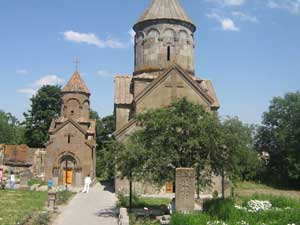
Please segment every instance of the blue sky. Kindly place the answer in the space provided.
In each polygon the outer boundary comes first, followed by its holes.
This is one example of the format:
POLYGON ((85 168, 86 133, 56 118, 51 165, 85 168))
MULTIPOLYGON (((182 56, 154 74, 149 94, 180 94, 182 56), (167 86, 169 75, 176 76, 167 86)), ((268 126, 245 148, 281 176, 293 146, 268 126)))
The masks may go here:
MULTIPOLYGON (((111 114, 113 110, 114 74, 132 74, 134 61, 133 48, 130 32, 133 25, 149 4, 151 0, 112 0, 108 1, 98 0, 53 0, 49 1, 31 0, 22 1, 12 0, 1 0, 0 5, 0 68, 1 88, 0 109, 13 114, 22 119, 22 113, 28 110, 30 102, 30 95, 43 84, 64 84, 74 72, 74 60, 77 56, 81 61, 79 69, 92 93, 92 108, 102 116, 111 114)), ((300 0, 179 0, 197 26, 195 59, 197 76, 213 80, 222 107, 219 111, 221 115, 239 116, 242 121, 249 123, 260 123, 262 114, 268 108, 270 100, 275 96, 282 96, 287 92, 292 92, 300 89, 300 0)))

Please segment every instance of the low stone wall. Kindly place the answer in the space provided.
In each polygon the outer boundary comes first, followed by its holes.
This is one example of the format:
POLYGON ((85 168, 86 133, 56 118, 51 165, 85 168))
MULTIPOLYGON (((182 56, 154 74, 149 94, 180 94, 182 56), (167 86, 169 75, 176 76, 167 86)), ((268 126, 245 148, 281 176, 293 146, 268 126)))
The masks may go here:
POLYGON ((126 208, 120 208, 120 212, 118 220, 118 225, 129 225, 129 216, 126 208))

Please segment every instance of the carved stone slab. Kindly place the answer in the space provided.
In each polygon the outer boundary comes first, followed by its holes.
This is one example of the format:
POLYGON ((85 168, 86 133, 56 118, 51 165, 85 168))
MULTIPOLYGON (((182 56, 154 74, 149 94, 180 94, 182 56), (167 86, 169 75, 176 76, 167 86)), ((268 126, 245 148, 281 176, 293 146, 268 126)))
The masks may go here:
POLYGON ((191 213, 194 211, 194 207, 195 201, 194 203, 195 191, 195 172, 193 168, 177 168, 176 171, 176 211, 182 213, 191 213))

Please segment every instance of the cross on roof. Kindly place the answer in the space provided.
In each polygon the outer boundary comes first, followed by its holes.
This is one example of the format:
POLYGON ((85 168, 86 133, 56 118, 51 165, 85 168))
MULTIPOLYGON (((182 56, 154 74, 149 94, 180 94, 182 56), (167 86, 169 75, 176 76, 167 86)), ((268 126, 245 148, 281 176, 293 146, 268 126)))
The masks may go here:
POLYGON ((171 76, 171 81, 165 83, 165 87, 170 88, 171 88, 171 95, 172 99, 176 99, 180 96, 178 96, 179 92, 178 94, 178 89, 180 89, 184 88, 183 82, 180 82, 177 77, 177 76, 172 75, 174 76, 171 76))
POLYGON ((72 62, 76 65, 75 66, 76 71, 78 71, 78 69, 80 62, 78 58, 77 58, 72 62))

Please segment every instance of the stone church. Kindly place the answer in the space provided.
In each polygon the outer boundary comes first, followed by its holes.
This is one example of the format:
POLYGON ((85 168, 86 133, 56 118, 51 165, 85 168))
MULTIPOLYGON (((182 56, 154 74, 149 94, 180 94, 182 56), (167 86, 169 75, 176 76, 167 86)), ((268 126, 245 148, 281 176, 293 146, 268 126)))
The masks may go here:
POLYGON ((52 179, 54 186, 63 185, 82 186, 85 176, 90 175, 94 180, 96 172, 96 154, 95 150, 96 146, 95 138, 96 128, 96 121, 91 119, 90 118, 90 103, 89 99, 90 95, 90 91, 81 77, 78 71, 76 71, 61 92, 62 96, 61 117, 53 119, 49 131, 50 139, 46 145, 45 176, 45 181, 52 179))
MULTIPOLYGON (((137 129, 136 121, 133 116, 148 110, 163 107, 167 107, 175 99, 186 97, 190 101, 203 106, 210 111, 217 111, 220 106, 212 82, 209 80, 197 77, 194 67, 194 47, 195 49, 194 34, 196 30, 195 25, 177 0, 153 0, 149 7, 133 27, 135 34, 135 51, 134 70, 133 75, 116 76, 115 81, 115 97, 114 101, 116 118, 116 127, 115 136, 117 140, 122 141, 137 129)), ((154 188, 147 184, 136 183, 134 186, 134 191, 140 193, 153 193, 157 191, 154 188)), ((115 184, 116 191, 128 191, 128 181, 116 179, 115 184)), ((214 178, 215 183, 213 190, 220 191, 220 178, 214 178)), ((160 191, 165 192, 173 192, 172 184, 168 184, 160 191)))

